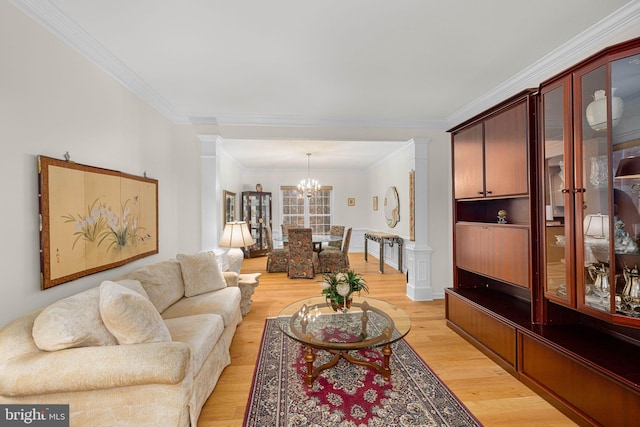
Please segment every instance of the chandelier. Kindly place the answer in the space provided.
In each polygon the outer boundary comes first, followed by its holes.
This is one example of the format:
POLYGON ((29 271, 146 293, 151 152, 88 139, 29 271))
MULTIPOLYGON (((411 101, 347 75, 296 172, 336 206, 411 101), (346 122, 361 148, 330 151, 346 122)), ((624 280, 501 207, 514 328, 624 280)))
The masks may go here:
POLYGON ((301 197, 304 195, 309 198, 315 195, 316 192, 320 190, 320 185, 318 181, 310 177, 310 159, 311 153, 306 153, 308 161, 308 165, 307 170, 308 170, 308 174, 307 178, 302 180, 298 186, 299 196, 301 197))

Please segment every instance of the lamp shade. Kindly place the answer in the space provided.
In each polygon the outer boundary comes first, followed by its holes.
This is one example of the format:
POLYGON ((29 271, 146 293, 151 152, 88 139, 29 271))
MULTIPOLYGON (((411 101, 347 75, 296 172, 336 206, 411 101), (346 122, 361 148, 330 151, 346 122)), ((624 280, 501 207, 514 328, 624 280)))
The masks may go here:
POLYGON ((233 248, 242 248, 253 245, 255 243, 248 228, 247 223, 243 221, 227 222, 218 246, 233 248))
POLYGON ((625 178, 640 178, 640 157, 634 157, 621 158, 616 171, 615 177, 620 179, 625 178))
MULTIPOLYGON (((593 96, 593 101, 586 107, 586 115, 587 121, 592 129, 596 131, 603 131, 607 130, 607 96, 605 90, 596 90, 593 96)), ((612 95, 611 103, 612 107, 612 126, 617 126, 620 121, 624 107, 623 99, 612 95)), ((611 88, 611 94, 615 92, 616 88, 611 88)))
POLYGON ((599 214, 590 214, 586 215, 583 223, 584 231, 585 236, 596 238, 600 238, 600 239, 609 237, 609 216, 598 213, 599 214))

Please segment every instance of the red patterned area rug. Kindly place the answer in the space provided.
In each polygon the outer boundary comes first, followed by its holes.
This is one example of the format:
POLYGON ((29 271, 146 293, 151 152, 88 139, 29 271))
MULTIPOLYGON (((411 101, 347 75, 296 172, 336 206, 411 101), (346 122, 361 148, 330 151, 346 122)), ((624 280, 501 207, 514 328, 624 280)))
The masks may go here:
MULTIPOLYGON (((267 319, 265 325, 244 420, 245 427, 305 426, 331 427, 418 426, 482 426, 479 422, 440 380, 404 339, 394 343, 391 361, 391 380, 387 382, 371 368, 351 364, 341 358, 337 365, 322 372, 313 384, 313 388, 308 389, 304 381, 306 369, 301 345, 284 335, 278 327, 279 319, 267 319)), ((359 356, 382 364, 382 356, 377 349, 361 350, 359 356)), ((331 356, 328 352, 317 350, 315 366, 326 363, 331 356)))

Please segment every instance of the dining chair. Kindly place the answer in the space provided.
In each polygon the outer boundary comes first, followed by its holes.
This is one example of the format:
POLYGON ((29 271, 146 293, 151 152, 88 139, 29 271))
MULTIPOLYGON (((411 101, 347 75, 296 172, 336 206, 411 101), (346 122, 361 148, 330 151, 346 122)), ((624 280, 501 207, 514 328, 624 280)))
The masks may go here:
POLYGON ((345 228, 345 226, 337 225, 332 225, 329 234, 332 236, 338 236, 342 239, 338 240, 327 242, 327 246, 324 247, 323 250, 338 250, 338 251, 342 250, 343 239, 345 228))
POLYGON ((289 251, 288 278, 314 278, 316 272, 319 272, 319 262, 318 253, 313 250, 312 232, 311 228, 291 228, 289 231, 289 251))
POLYGON ((265 224, 264 229, 267 242, 267 264, 266 268, 267 272, 288 272, 289 254, 289 249, 275 249, 274 246, 271 227, 265 224))
POLYGON ((348 253, 352 231, 352 228, 349 228, 346 233, 343 244, 342 250, 324 250, 319 253, 320 272, 325 273, 331 273, 349 269, 350 264, 349 263, 348 253))
POLYGON ((283 244, 284 248, 288 246, 288 241, 287 237, 288 235, 289 229, 296 227, 295 224, 281 224, 281 229, 283 244))

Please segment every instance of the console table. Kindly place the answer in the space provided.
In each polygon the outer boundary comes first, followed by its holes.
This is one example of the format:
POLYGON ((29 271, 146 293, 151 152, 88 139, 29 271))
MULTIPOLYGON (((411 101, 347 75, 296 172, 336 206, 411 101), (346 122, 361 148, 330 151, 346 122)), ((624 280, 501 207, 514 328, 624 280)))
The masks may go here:
POLYGON ((379 259, 380 267, 380 273, 384 273, 384 253, 385 243, 392 247, 396 244, 398 245, 398 269, 402 274, 402 266, 403 240, 400 236, 392 234, 379 232, 368 232, 363 236, 365 237, 364 246, 364 256, 365 262, 368 262, 368 240, 372 240, 379 243, 380 253, 379 259))

